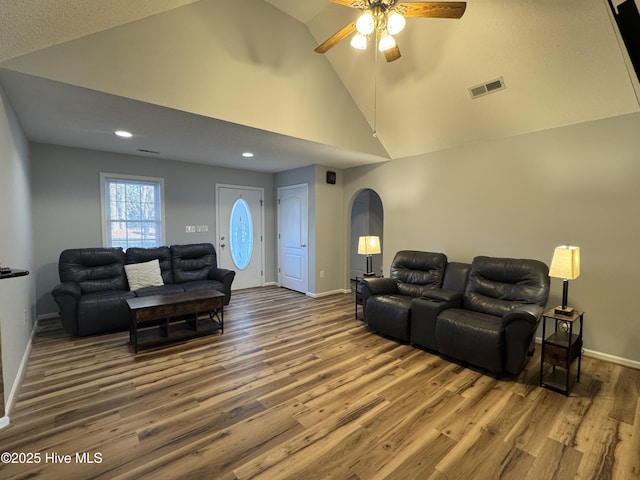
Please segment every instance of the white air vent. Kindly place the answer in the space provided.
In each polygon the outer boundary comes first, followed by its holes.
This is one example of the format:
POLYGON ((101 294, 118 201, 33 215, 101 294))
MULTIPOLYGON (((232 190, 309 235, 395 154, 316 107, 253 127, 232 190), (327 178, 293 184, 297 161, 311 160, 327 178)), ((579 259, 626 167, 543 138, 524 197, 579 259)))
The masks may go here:
POLYGON ((502 77, 499 78, 470 88, 469 87, 469 91, 472 98, 477 98, 506 88, 504 81, 502 77))

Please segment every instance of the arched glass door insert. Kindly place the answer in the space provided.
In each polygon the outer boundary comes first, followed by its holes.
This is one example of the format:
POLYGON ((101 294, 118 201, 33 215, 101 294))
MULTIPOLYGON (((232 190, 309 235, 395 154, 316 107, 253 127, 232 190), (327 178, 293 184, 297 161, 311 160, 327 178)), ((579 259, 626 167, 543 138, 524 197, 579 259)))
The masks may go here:
POLYGON ((252 256, 253 240, 253 223, 250 208, 248 204, 244 199, 240 198, 234 204, 231 211, 229 228, 230 236, 229 246, 232 259, 238 269, 243 270, 248 266, 252 256))

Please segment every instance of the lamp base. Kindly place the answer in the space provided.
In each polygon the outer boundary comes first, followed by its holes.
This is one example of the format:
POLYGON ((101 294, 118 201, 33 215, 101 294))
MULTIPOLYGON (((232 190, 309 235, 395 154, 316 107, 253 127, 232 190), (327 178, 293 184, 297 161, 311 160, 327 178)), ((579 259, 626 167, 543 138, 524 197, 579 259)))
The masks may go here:
POLYGON ((566 307, 558 306, 554 309, 554 313, 558 315, 565 315, 569 316, 573 314, 574 312, 574 308, 572 307, 566 307))

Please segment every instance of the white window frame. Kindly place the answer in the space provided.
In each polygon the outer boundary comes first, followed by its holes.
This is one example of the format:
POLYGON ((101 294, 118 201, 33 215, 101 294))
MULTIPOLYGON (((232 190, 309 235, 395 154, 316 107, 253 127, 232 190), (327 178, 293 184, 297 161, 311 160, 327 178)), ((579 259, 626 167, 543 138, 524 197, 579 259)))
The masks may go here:
POLYGON ((107 215, 107 191, 105 187, 108 180, 121 180, 133 182, 148 183, 154 183, 159 185, 160 191, 160 206, 160 220, 161 226, 160 233, 161 237, 157 239, 159 243, 158 246, 164 245, 165 239, 165 204, 164 179, 159 177, 153 177, 117 174, 101 172, 100 177, 101 216, 102 222, 102 242, 105 247, 109 247, 109 231, 107 215))

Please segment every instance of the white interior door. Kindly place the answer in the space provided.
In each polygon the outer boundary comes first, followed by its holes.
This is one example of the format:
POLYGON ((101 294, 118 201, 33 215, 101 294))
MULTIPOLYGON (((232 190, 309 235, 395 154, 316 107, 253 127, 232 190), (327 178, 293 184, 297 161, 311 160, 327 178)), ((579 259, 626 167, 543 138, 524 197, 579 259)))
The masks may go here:
POLYGON ((304 293, 308 293, 308 188, 306 184, 287 187, 278 188, 278 236, 279 282, 281 286, 304 293))
POLYGON ((231 288, 239 289, 263 286, 263 194, 263 189, 225 185, 216 185, 217 225, 217 239, 218 262, 220 267, 234 270, 236 275, 231 288))

